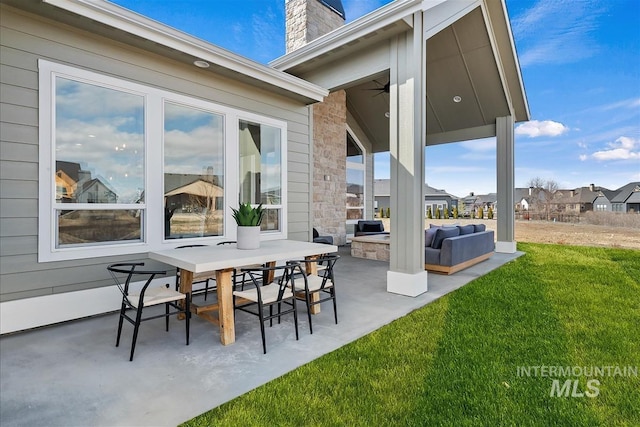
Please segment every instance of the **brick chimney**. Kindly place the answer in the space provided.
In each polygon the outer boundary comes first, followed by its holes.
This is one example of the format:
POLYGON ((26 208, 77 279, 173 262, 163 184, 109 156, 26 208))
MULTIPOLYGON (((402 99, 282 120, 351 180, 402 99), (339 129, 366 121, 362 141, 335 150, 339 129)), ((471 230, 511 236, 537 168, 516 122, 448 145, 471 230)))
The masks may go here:
POLYGON ((285 0, 286 16, 286 52, 288 53, 301 47, 315 39, 336 29, 344 25, 345 21, 344 9, 341 0, 285 0))
MULTIPOLYGON (((346 201, 347 192, 346 177, 346 111, 346 92, 342 89, 329 94, 322 103, 312 105, 313 120, 313 227, 317 228, 320 234, 333 236, 335 244, 342 245, 346 243, 346 222, 347 218, 346 201)), ((344 25, 344 11, 341 0, 285 0, 286 12, 286 52, 288 53, 344 25)))

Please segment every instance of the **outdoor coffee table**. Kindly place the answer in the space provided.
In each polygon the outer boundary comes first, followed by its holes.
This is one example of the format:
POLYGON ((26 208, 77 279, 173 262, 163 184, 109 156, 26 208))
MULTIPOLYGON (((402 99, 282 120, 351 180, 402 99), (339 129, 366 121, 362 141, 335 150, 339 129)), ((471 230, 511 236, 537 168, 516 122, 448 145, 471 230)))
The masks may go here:
MULTIPOLYGON (((337 252, 338 248, 334 245, 330 245, 289 240, 262 241, 260 248, 253 250, 243 250, 237 249, 236 245, 208 246, 172 249, 150 252, 149 258, 174 266, 181 269, 180 291, 184 293, 191 293, 193 273, 216 271, 218 303, 203 305, 191 304, 191 312, 219 326, 221 343, 226 346, 235 342, 234 308, 233 303, 233 277, 234 269, 253 264, 267 264, 274 265, 276 261, 283 261, 304 258, 311 261, 316 257, 323 254, 337 252), (214 311, 218 311, 218 316, 211 315, 214 311)), ((307 274, 317 274, 317 264, 313 262, 308 262, 305 266, 307 274)), ((315 305, 311 313, 315 314, 319 312, 319 305, 315 305)))

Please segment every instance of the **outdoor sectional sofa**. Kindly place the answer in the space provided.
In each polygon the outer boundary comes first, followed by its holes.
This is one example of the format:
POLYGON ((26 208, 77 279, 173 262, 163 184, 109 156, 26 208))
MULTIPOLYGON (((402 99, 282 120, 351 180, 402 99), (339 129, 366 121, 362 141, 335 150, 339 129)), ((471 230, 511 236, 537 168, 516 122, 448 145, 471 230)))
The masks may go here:
POLYGON ((432 226, 425 230, 425 270, 447 274, 451 274, 471 266, 487 259, 495 252, 494 231, 486 231, 485 224, 472 224, 461 226, 432 226))

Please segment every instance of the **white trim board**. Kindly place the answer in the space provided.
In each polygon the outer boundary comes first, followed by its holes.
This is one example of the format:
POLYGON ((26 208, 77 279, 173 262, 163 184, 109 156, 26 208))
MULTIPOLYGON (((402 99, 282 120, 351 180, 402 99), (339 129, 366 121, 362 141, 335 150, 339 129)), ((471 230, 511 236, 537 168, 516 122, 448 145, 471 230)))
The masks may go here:
MULTIPOLYGON (((106 313, 119 310, 122 299, 119 289, 115 286, 110 286, 79 291, 56 294, 4 302, 0 303, 0 334, 6 334, 58 323, 106 313)), ((175 282, 173 277, 169 276, 155 279, 150 286, 160 286, 168 283, 173 287, 175 282)), ((130 284, 132 290, 139 290, 146 281, 141 281, 130 284)))

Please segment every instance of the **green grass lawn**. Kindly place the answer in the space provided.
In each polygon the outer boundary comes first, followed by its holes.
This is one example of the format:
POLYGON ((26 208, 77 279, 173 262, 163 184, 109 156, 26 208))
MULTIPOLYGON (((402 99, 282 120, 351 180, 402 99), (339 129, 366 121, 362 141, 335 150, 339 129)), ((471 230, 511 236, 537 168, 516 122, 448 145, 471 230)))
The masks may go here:
POLYGON ((184 426, 268 426, 432 426, 554 426, 640 426, 640 376, 565 376, 519 375, 517 368, 539 366, 562 367, 640 367, 640 253, 629 250, 534 244, 518 244, 525 255, 452 293, 358 340, 297 369, 259 388, 187 422, 184 426), (554 379, 562 386, 566 380, 572 381, 569 396, 550 396, 554 379), (589 391, 592 396, 572 397, 574 380, 578 382, 575 395, 589 391), (600 382, 589 389, 586 382, 594 379, 600 382))

